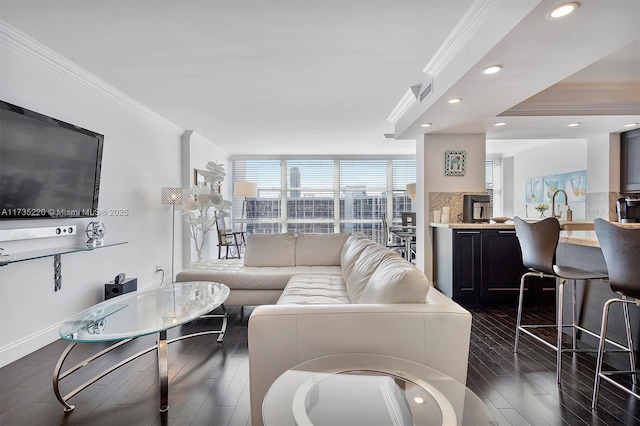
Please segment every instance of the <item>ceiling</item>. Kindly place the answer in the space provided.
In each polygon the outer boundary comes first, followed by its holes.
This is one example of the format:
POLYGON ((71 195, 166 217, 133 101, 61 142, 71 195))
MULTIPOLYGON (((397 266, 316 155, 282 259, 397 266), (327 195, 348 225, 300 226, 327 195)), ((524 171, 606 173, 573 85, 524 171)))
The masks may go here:
POLYGON ((489 139, 501 140, 506 150, 522 140, 584 138, 590 135, 628 130, 623 124, 640 122, 640 0, 582 0, 579 10, 563 20, 551 21, 544 16, 563 0, 350 0, 188 0, 176 2, 147 0, 0 0, 0 18, 185 130, 194 130, 236 156, 261 155, 402 155, 415 153, 415 140, 425 133, 486 133, 489 139), (412 86, 419 94, 431 84, 431 92, 421 101, 407 96, 406 108, 392 122, 387 119, 412 86), (488 77, 480 71, 490 64, 502 64, 504 71, 488 77), (464 99, 460 104, 450 105, 445 101, 454 96, 464 99), (568 122, 581 122, 580 126, 568 128, 568 122), (507 126, 493 127, 497 121, 507 122, 507 126), (433 124, 428 128, 419 127, 425 121, 433 124))

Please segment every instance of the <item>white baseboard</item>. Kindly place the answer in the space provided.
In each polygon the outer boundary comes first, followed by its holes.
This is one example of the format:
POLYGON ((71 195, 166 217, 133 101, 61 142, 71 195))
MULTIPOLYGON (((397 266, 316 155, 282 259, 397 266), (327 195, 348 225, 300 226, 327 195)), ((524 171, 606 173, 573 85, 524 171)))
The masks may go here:
POLYGON ((60 338, 58 331, 63 322, 61 322, 45 329, 14 342, 6 346, 0 347, 0 367, 7 365, 43 347, 59 339, 60 338))

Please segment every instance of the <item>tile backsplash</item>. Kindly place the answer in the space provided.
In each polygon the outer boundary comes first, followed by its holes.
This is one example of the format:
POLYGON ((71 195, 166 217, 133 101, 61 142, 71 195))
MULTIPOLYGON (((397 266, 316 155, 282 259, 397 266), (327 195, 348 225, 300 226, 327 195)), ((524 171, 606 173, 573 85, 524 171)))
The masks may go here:
POLYGON ((433 215, 434 211, 440 211, 441 213, 443 207, 449 207, 449 222, 451 223, 462 222, 463 204, 463 196, 467 194, 487 194, 480 192, 428 192, 429 211, 427 216, 427 222, 433 222, 433 215))

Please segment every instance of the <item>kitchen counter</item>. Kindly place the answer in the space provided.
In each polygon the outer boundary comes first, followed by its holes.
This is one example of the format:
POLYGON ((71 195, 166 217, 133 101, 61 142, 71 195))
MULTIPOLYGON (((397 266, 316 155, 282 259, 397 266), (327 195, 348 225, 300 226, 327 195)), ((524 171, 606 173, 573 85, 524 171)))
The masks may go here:
MULTIPOLYGON (((581 221, 559 221, 563 229, 560 234, 559 242, 563 243, 579 245, 591 247, 600 247, 595 231, 593 229, 593 222, 581 221)), ((504 223, 463 223, 459 222, 451 223, 430 223, 429 226, 433 228, 460 229, 515 229, 514 221, 508 221, 504 223)), ((621 226, 640 228, 640 224, 617 224, 621 226)))
POLYGON ((461 229, 515 229, 514 221, 509 221, 504 223, 497 223, 493 222, 489 223, 464 223, 460 222, 450 223, 430 223, 429 226, 436 228, 461 229))

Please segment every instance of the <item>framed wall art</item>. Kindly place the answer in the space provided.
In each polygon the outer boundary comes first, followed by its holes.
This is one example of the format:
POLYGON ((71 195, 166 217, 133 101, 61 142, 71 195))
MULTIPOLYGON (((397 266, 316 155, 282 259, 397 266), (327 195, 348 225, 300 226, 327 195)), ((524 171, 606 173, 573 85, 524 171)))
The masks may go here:
POLYGON ((466 151, 459 151, 457 150, 453 151, 445 151, 445 176, 465 176, 466 160, 466 151))

